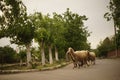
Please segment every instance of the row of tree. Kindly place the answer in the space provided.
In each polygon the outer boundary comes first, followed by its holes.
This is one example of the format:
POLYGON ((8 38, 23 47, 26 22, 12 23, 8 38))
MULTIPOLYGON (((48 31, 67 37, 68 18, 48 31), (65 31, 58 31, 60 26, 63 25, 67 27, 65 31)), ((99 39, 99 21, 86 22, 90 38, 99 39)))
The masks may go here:
POLYGON ((46 52, 49 53, 49 61, 51 65, 53 63, 52 52, 54 49, 56 57, 55 55, 56 60, 59 60, 58 55, 58 51, 59 53, 59 55, 65 56, 66 49, 71 46, 72 47, 77 50, 86 49, 90 49, 90 43, 88 43, 87 38, 90 34, 87 29, 88 28, 84 27, 84 23, 83 21, 87 20, 86 16, 81 16, 76 13, 72 13, 68 8, 67 11, 62 14, 53 13, 53 16, 48 15, 50 14, 44 15, 42 13, 36 12, 35 13, 28 16, 26 10, 27 10, 25 5, 21 2, 23 1, 15 0, 1 0, 0 3, 0 9, 3 14, 0 17, 0 38, 7 37, 9 37, 11 41, 11 43, 14 43, 18 45, 24 45, 26 48, 27 60, 27 64, 29 68, 31 66, 30 61, 31 63, 31 42, 32 42, 34 38, 35 40, 39 44, 41 53, 41 61, 44 66, 45 62, 45 54, 46 52))

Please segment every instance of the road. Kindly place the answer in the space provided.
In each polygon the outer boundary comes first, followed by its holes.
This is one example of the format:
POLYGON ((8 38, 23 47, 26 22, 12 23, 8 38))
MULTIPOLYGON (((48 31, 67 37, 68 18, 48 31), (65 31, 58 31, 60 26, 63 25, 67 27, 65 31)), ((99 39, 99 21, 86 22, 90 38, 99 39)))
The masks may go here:
POLYGON ((0 80, 120 80, 120 59, 100 59, 102 60, 97 60, 96 63, 96 65, 92 65, 88 67, 84 68, 86 67, 79 68, 81 69, 75 68, 77 69, 72 69, 73 65, 74 64, 70 64, 67 66, 59 69, 48 71, 32 72, 25 73, 11 74, 5 74, 0 75, 0 80))

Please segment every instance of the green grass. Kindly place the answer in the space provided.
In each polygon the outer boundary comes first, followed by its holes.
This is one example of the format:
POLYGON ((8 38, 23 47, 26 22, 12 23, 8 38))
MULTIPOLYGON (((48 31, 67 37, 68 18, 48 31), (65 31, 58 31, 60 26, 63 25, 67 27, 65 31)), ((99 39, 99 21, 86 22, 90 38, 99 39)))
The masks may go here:
POLYGON ((54 67, 61 64, 65 62, 66 61, 61 60, 63 61, 57 61, 52 64, 46 63, 48 64, 42 65, 40 65, 36 67, 37 69, 41 70, 43 68, 54 67))
POLYGON ((16 69, 20 70, 24 70, 29 69, 25 66, 22 66, 16 65, 14 66, 10 66, 4 67, 0 67, 2 71, 3 70, 12 70, 16 69))
POLYGON ((65 61, 63 60, 59 60, 61 61, 56 61, 52 63, 54 64, 50 64, 48 63, 44 65, 42 65, 38 64, 40 65, 32 64, 32 66, 33 67, 29 68, 26 66, 25 65, 23 66, 18 65, 8 66, 4 67, 6 66, 3 67, 0 67, 1 70, 22 70, 33 69, 37 69, 42 70, 40 69, 45 68, 54 67, 63 63, 65 63, 65 61))

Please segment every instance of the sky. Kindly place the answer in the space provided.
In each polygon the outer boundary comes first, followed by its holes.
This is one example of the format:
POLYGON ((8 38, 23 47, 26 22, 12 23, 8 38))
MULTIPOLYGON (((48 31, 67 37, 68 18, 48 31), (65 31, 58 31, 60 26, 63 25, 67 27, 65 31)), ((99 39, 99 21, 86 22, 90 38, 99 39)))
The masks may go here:
MULTIPOLYGON (((35 12, 42 12, 44 14, 48 14, 46 13, 53 14, 51 13, 55 12, 59 14, 61 14, 65 12, 68 7, 73 13, 76 13, 82 16, 83 15, 87 15, 85 16, 89 19, 86 21, 85 22, 85 27, 88 27, 89 32, 92 32, 90 36, 89 38, 88 36, 88 40, 91 44, 91 46, 94 50, 96 48, 100 41, 106 39, 104 38, 109 37, 113 35, 114 35, 113 21, 106 22, 108 21, 103 17, 105 13, 109 11, 107 7, 109 5, 109 1, 111 0, 22 0, 25 5, 27 8, 27 13, 29 14, 33 14, 35 12)), ((9 44, 10 46, 15 47, 12 43, 12 46, 9 41, 9 39, 3 38, 5 39, 0 39, 0 46, 4 46, 9 44)))

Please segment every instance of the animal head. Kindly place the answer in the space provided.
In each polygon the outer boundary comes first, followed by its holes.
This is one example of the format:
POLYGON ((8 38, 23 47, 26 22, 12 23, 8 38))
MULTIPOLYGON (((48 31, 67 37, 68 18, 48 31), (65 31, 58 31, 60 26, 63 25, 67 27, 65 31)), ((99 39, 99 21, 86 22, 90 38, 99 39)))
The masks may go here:
POLYGON ((68 50, 71 54, 72 53, 75 51, 70 47, 69 46, 68 50))
POLYGON ((73 55, 74 51, 71 47, 69 47, 67 52, 66 53, 66 57, 68 61, 68 57, 72 57, 70 58, 73 59, 73 55))

